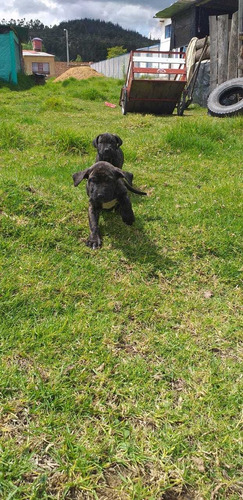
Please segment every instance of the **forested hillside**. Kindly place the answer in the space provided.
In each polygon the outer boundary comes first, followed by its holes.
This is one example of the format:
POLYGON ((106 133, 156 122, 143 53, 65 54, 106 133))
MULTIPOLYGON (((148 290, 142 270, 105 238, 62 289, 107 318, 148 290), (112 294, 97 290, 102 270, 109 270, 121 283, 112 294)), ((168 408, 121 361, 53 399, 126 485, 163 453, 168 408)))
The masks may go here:
POLYGON ((156 41, 149 39, 134 31, 124 29, 117 24, 98 20, 85 19, 62 22, 58 25, 51 27, 46 26, 37 20, 27 22, 24 20, 15 21, 11 20, 11 24, 29 28, 29 38, 38 37, 43 39, 45 50, 55 55, 58 60, 66 60, 66 42, 64 29, 68 29, 70 60, 76 60, 77 56, 81 56, 82 61, 99 61, 107 58, 107 48, 118 46, 122 46, 128 51, 145 46, 156 44, 156 41))

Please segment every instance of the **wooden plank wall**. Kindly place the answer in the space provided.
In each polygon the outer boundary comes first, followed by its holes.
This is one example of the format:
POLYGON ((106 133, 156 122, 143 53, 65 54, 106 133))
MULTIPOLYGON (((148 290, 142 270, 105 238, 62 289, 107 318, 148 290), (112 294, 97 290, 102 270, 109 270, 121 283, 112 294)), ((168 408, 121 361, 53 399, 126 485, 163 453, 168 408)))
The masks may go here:
POLYGON ((243 77, 243 0, 238 0, 239 9, 238 16, 238 23, 239 43, 239 70, 240 72, 239 76, 243 77))
POLYGON ((238 12, 235 12, 230 21, 228 15, 212 16, 209 18, 210 40, 210 92, 218 85, 229 79, 235 78, 240 76, 239 61, 239 46, 238 23, 238 12))
POLYGON ((210 93, 218 84, 218 65, 217 61, 218 57, 218 41, 217 24, 217 20, 216 16, 210 16, 209 18, 210 40, 210 93))
POLYGON ((232 18, 230 37, 229 42, 229 47, 228 68, 227 79, 231 79, 236 77, 239 76, 238 73, 238 41, 239 43, 238 36, 238 12, 235 12, 232 18))

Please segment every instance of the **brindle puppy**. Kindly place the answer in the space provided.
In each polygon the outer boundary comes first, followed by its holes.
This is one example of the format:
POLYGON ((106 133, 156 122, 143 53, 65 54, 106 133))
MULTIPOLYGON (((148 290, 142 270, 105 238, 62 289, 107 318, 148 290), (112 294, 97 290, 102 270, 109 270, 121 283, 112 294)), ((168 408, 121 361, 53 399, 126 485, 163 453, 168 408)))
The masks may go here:
POLYGON ((123 221, 128 225, 132 225, 135 219, 130 200, 126 188, 135 193, 142 195, 147 194, 131 186, 128 179, 131 174, 123 171, 109 163, 101 160, 85 170, 73 174, 73 179, 75 188, 83 179, 87 179, 86 191, 89 197, 89 205, 88 214, 89 218, 90 234, 86 244, 93 249, 101 247, 102 241, 98 224, 101 209, 109 209, 118 206, 123 221))
POLYGON ((117 135, 112 134, 108 133, 98 135, 93 141, 93 145, 97 150, 96 162, 101 161, 105 161, 110 163, 116 167, 122 168, 124 161, 124 156, 123 151, 119 148, 122 144, 122 139, 117 135))

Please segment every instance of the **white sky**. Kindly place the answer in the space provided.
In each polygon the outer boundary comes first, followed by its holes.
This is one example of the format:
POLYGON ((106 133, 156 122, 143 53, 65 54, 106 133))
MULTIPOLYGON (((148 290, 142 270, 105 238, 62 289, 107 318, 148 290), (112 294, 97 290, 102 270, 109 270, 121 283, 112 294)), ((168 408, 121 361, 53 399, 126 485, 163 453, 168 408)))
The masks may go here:
POLYGON ((45 25, 52 26, 63 21, 86 18, 103 20, 118 24, 124 28, 134 30, 148 37, 158 38, 160 34, 159 25, 159 21, 153 18, 157 12, 171 4, 174 0, 115 0, 111 1, 99 0, 0 0, 0 21, 14 19, 26 19, 26 21, 39 19, 45 25))

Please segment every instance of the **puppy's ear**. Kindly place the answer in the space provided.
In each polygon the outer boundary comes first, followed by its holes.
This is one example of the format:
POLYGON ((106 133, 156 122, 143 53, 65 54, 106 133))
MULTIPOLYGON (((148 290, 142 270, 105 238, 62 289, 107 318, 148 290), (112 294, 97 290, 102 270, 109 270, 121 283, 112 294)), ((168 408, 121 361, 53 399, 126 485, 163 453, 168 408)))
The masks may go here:
POLYGON ((90 168, 84 170, 73 174, 72 177, 73 177, 74 185, 75 187, 79 185, 79 184, 83 179, 87 179, 89 176, 90 172, 90 168))
POLYGON ((123 142, 121 138, 117 135, 114 135, 115 139, 116 137, 117 143, 117 147, 121 146, 123 142))
POLYGON ((112 169, 115 174, 116 178, 120 178, 120 177, 124 178, 125 177, 124 170, 123 172, 120 168, 116 167, 115 167, 112 165, 113 168, 112 169))
POLYGON ((100 135, 98 135, 92 142, 93 146, 97 149, 98 145, 98 140, 100 135))

